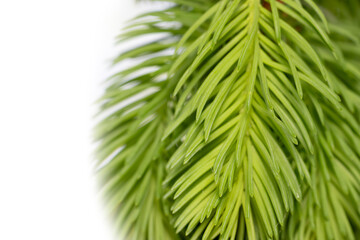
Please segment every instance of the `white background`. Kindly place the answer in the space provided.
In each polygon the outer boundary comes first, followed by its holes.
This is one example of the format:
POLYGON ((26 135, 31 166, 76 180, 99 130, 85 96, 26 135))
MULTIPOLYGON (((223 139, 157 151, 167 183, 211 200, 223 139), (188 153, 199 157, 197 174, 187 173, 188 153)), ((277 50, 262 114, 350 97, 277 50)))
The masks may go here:
POLYGON ((135 7, 135 0, 2 0, 0 4, 0 239, 7 240, 35 239, 40 240, 102 240, 113 239, 96 187, 96 182, 93 172, 91 129, 94 124, 91 117, 96 109, 92 103, 101 92, 101 83, 109 74, 110 60, 116 54, 114 36, 118 34, 125 21, 140 12, 150 8, 151 3, 144 3, 135 7))

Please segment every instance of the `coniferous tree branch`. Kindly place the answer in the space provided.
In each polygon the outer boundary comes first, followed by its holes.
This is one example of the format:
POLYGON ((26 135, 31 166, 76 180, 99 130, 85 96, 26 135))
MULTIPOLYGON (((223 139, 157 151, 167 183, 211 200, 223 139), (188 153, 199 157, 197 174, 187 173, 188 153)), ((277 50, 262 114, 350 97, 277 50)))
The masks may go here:
MULTIPOLYGON (((359 31, 358 16, 351 13, 352 8, 339 3, 343 12, 337 13, 333 8, 338 2, 282 0, 223 0, 219 1, 201 0, 165 0, 174 4, 169 8, 140 16, 121 36, 122 41, 149 34, 166 34, 163 38, 125 52, 115 59, 115 64, 127 59, 140 59, 136 65, 113 76, 101 101, 103 110, 116 109, 98 125, 96 137, 100 142, 98 156, 99 162, 108 161, 99 171, 104 186, 103 191, 117 225, 127 239, 355 239, 359 236, 360 220, 358 203, 360 199, 360 79, 359 31)), ((359 7, 357 2, 349 0, 354 8, 359 7)))

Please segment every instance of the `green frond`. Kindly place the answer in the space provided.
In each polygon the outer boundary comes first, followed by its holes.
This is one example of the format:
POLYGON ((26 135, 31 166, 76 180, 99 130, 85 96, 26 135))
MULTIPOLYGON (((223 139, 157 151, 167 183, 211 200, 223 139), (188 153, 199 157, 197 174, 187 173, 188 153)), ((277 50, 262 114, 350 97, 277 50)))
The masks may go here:
MULTIPOLYGON (((101 140, 97 153, 98 158, 101 165, 99 171, 103 186, 102 191, 116 225, 123 236, 130 239, 178 239, 169 221, 168 210, 164 207, 166 203, 163 199, 162 181, 165 174, 166 156, 162 155, 167 145, 161 141, 164 128, 169 119, 169 108, 171 103, 170 92, 179 77, 174 75, 170 80, 165 76, 173 61, 172 55, 165 51, 176 46, 176 36, 183 31, 178 29, 159 27, 153 24, 149 30, 147 23, 139 26, 150 31, 143 31, 130 29, 120 37, 123 41, 149 33, 167 33, 166 37, 154 42, 147 43, 121 54, 114 61, 115 65, 128 58, 140 59, 136 65, 112 76, 108 81, 108 86, 103 96, 100 100, 102 111, 112 112, 98 124, 96 131, 96 139, 101 140)), ((177 8, 171 8, 164 14, 152 13, 145 16, 153 16, 157 22, 170 21, 169 16, 176 12, 177 8)))
MULTIPOLYGON (((358 239, 360 232, 360 97, 360 27, 357 17, 348 6, 338 3, 343 12, 334 11, 335 1, 259 0, 162 0, 172 4, 164 10, 144 14, 133 20, 118 38, 120 42, 152 34, 160 34, 158 39, 126 51, 114 59, 114 65, 128 59, 135 59, 135 65, 113 75, 108 81, 108 87, 99 102, 102 114, 108 114, 97 126, 95 137, 99 142, 97 154, 103 194, 118 229, 127 239, 358 239)), ((348 0, 355 7, 360 8, 356 1, 348 0)))

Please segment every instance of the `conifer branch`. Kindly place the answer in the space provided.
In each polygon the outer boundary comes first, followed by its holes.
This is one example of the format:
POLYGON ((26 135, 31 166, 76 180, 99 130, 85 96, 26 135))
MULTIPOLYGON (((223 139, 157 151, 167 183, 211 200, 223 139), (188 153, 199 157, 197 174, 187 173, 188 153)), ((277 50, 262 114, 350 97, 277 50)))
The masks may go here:
MULTIPOLYGON (((120 37, 120 41, 130 41, 136 37, 152 34, 163 34, 158 40, 139 46, 119 55, 113 63, 118 64, 127 59, 137 59, 135 66, 115 74, 109 81, 109 86, 100 101, 102 111, 113 111, 97 127, 96 138, 100 143, 97 151, 104 194, 119 230, 128 239, 358 239, 360 226, 360 149, 360 50, 360 35, 358 17, 351 14, 352 9, 336 1, 260 0, 162 0, 173 4, 170 8, 138 16, 120 37), (342 5, 343 13, 336 16, 331 3, 342 5)), ((349 0, 355 7, 360 8, 356 1, 349 0)))

